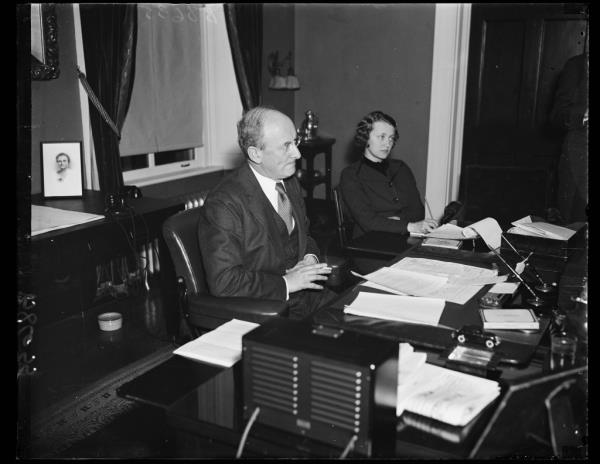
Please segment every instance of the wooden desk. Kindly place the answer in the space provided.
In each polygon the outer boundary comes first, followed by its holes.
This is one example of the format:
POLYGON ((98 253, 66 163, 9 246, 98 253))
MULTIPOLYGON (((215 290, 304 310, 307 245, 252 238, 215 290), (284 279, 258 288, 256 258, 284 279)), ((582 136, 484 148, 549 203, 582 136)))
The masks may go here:
MULTIPOLYGON (((565 378, 575 378, 585 374, 587 367, 581 366, 567 371, 524 377, 502 384, 502 394, 476 418, 456 441, 428 432, 403 425, 403 419, 396 417, 394 408, 379 402, 372 423, 373 458, 413 458, 417 457, 462 459, 476 457, 552 456, 552 449, 530 438, 530 433, 547 440, 549 431, 544 422, 546 411, 543 399, 565 378), (502 401, 511 391, 511 402, 505 406, 502 401), (525 416, 513 421, 515 414, 525 416), (529 389, 528 382, 534 384, 529 389)), ((241 361, 229 369, 213 366, 174 355, 165 362, 118 388, 118 396, 164 410, 167 424, 176 438, 177 450, 176 458, 233 458, 247 422, 243 420, 243 374, 241 361)), ((258 423, 254 423, 244 449, 243 457, 294 458, 338 458, 342 449, 258 423)), ((385 389, 388 382, 382 381, 374 388, 385 389)), ((348 457, 360 457, 351 452, 348 457)))
MULTIPOLYGON (((582 379, 588 368, 582 364, 570 370, 548 372, 548 348, 536 350, 530 366, 503 365, 501 378, 502 394, 473 421, 457 443, 429 432, 403 425, 389 404, 379 403, 372 425, 373 447, 372 458, 416 457, 465 459, 473 457, 550 456, 554 454, 548 439, 547 409, 543 400, 558 388, 565 379, 582 379), (516 399, 506 407, 503 400, 514 394, 516 399), (529 437, 533 433, 542 440, 533 440, 529 437)), ((233 457, 246 426, 243 416, 243 375, 241 362, 228 369, 221 368, 179 357, 174 356, 162 364, 118 388, 118 395, 149 405, 162 408, 179 445, 177 457, 233 457)), ((341 449, 257 423, 252 428, 244 449, 243 457, 315 457, 335 458, 340 456, 341 449)), ((461 250, 452 250, 457 258, 486 265, 492 257, 461 250)), ((439 345, 434 342, 431 350, 426 349, 429 361, 440 365, 439 345)), ((394 392, 397 369, 392 369, 382 383, 394 392)), ((377 332, 382 336, 387 335, 378 329, 376 320, 369 318, 370 333, 377 332)), ((413 325, 399 339, 412 337, 413 325)), ((355 289, 350 289, 337 303, 345 301, 355 289)), ((518 338, 528 334, 514 334, 518 338)), ((419 247, 411 251, 418 254, 419 247)), ((442 255, 448 250, 438 250, 442 255)), ((436 333, 433 340, 440 339, 436 333)))
MULTIPOLYGON (((36 294, 39 311, 39 324, 48 323, 89 309, 92 305, 96 289, 96 266, 107 262, 117 256, 132 256, 136 245, 158 239, 160 262, 161 293, 165 302, 171 302, 166 307, 175 307, 175 277, 172 263, 162 236, 162 224, 166 218, 184 208, 180 202, 146 197, 127 201, 132 210, 132 214, 116 216, 48 232, 31 237, 29 244, 32 271, 31 276, 32 293, 36 294)), ((99 191, 86 191, 81 199, 44 200, 40 195, 32 195, 32 204, 62 209, 104 215, 104 196, 99 191)))
MULTIPOLYGON (((317 324, 351 330, 414 344, 419 347, 441 351, 449 348, 454 342, 451 336, 452 330, 468 325, 482 326, 478 311, 479 307, 478 300, 490 289, 491 285, 483 286, 464 306, 447 301, 438 326, 418 325, 347 314, 343 312, 344 306, 350 304, 356 297, 360 291, 378 292, 378 290, 363 287, 359 284, 343 293, 330 307, 319 310, 313 316, 313 321, 317 324)), ((534 355, 535 351, 549 324, 549 319, 540 319, 540 331, 528 334, 517 331, 500 331, 496 333, 502 340, 503 361, 508 364, 524 366, 528 365, 534 355)), ((406 256, 453 262, 489 268, 494 263, 503 264, 492 255, 462 250, 452 250, 417 245, 407 250, 395 259, 392 263, 406 256)))
POLYGON ((306 166, 305 175, 300 178, 300 182, 307 192, 307 199, 312 201, 314 187, 324 182, 326 186, 326 199, 331 200, 331 191, 332 145, 336 142, 335 138, 323 137, 319 136, 300 143, 298 147, 302 157, 296 161, 296 168, 301 170, 303 158, 306 162, 306 166), (319 172, 314 170, 314 160, 315 156, 322 153, 325 158, 325 175, 319 175, 319 172))

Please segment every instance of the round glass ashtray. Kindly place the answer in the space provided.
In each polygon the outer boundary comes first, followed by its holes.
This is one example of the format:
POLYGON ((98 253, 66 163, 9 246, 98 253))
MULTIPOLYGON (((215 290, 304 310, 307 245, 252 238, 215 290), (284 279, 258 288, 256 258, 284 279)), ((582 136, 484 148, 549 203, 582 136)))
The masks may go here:
POLYGON ((117 312, 109 312, 98 315, 98 321, 100 330, 105 331, 114 331, 120 329, 122 326, 122 315, 117 312))

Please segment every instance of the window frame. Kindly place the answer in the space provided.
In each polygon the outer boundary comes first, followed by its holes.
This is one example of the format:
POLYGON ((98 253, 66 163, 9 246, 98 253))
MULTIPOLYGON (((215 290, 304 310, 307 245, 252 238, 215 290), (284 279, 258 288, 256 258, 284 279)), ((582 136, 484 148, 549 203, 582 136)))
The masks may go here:
POLYGON ((207 150, 207 141, 210 137, 210 132, 206 130, 210 115, 208 113, 207 108, 211 107, 214 103, 209 91, 208 73, 209 59, 209 51, 214 39, 209 33, 207 25, 207 18, 211 16, 205 5, 199 5, 200 24, 202 41, 201 45, 202 57, 201 79, 202 83, 202 119, 204 127, 203 134, 203 145, 196 147, 187 147, 194 150, 194 160, 179 161, 161 165, 155 165, 155 153, 147 153, 148 167, 123 172, 124 183, 142 186, 152 184, 161 181, 187 177, 217 170, 223 168, 218 166, 210 167, 209 150, 207 150))
MULTIPOLYGON (((223 4, 199 4, 200 9, 202 44, 202 59, 203 105, 202 109, 204 142, 203 147, 194 147, 195 160, 189 160, 190 166, 180 166, 189 162, 180 162, 123 172, 124 183, 141 187, 218 171, 232 168, 231 147, 237 144, 236 135, 225 133, 217 122, 224 119, 228 122, 233 114, 241 113, 242 105, 237 86, 234 91, 237 96, 234 101, 220 102, 217 92, 209 92, 223 78, 218 74, 223 68, 223 53, 229 52, 229 43, 223 43, 223 30, 217 29, 219 22, 224 19, 223 4)), ((80 82, 79 88, 84 148, 85 188, 91 190, 99 190, 98 173, 96 165, 90 119, 90 108, 87 95, 80 82)), ((77 64, 82 71, 86 73, 81 30, 79 4, 73 4, 76 48, 77 52, 77 64)), ((154 165, 153 154, 148 154, 154 165)))

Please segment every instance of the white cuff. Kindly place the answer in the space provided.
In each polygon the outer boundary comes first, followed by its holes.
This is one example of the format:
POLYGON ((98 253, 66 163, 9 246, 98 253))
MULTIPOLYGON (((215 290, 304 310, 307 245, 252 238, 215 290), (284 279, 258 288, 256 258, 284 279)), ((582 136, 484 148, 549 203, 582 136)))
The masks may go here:
POLYGON ((303 259, 307 259, 305 258, 309 256, 315 257, 313 258, 317 261, 315 262, 318 263, 320 262, 318 256, 314 254, 306 254, 303 259))
POLYGON ((289 299, 289 292, 288 288, 287 279, 286 280, 285 276, 282 276, 284 280, 286 288, 286 301, 290 300, 289 299))

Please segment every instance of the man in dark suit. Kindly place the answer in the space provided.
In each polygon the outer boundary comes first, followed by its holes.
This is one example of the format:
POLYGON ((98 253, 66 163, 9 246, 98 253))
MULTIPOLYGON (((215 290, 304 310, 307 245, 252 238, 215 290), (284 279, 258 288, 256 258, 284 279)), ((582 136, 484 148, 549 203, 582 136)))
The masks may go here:
POLYGON ((318 246, 308 231, 309 224, 299 183, 295 176, 295 162, 300 156, 295 126, 290 118, 271 108, 257 107, 247 111, 238 123, 238 142, 246 157, 246 162, 220 182, 207 196, 198 230, 203 262, 210 293, 216 296, 254 297, 288 301, 290 318, 301 319, 335 298, 336 294, 318 283, 326 280, 332 269, 325 263, 320 263, 318 246))
POLYGON ((558 84, 550 116, 550 120, 553 125, 565 132, 562 149, 558 166, 558 184, 557 201, 561 216, 565 223, 587 221, 588 187, 588 98, 588 54, 586 45, 586 52, 571 58, 567 61, 559 77, 558 84))

